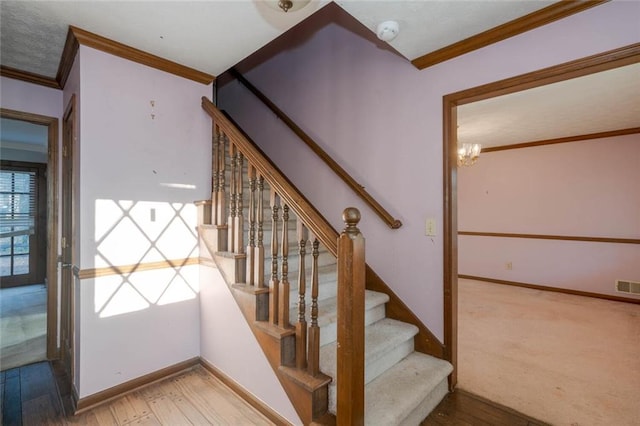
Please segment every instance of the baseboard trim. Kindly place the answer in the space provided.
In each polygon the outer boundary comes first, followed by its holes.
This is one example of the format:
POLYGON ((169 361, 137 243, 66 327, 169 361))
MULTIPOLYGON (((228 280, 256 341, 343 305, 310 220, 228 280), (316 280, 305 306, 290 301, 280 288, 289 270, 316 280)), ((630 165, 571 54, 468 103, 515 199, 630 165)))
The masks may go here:
POLYGON ((290 422, 272 409, 262 401, 257 398, 241 385, 204 359, 200 358, 201 365, 214 376, 222 382, 251 406, 277 425, 288 426, 292 425, 290 422))
POLYGON ((290 422, 253 395, 233 379, 201 357, 195 357, 190 359, 120 384, 83 398, 79 398, 74 385, 72 389, 72 403, 75 410, 73 415, 78 415, 99 405, 123 396, 144 387, 179 374, 195 366, 200 365, 229 388, 247 403, 277 425, 282 426, 293 426, 290 422))
POLYGON ((602 299, 635 304, 640 304, 640 299, 635 299, 610 295, 582 291, 541 285, 504 280, 468 275, 458 274, 458 278, 460 278, 488 282, 497 284, 508 285, 527 288, 575 295, 602 299))
POLYGON ((107 389, 83 398, 77 399, 75 415, 79 414, 98 405, 122 396, 138 389, 142 387, 178 374, 195 366, 200 363, 200 357, 195 357, 190 359, 139 377, 107 389))

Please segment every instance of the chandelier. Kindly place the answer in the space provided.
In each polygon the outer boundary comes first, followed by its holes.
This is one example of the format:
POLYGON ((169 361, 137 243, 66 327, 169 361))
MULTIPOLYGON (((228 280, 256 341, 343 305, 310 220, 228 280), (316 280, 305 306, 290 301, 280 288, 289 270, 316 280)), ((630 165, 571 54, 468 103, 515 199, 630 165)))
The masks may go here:
POLYGON ((458 148, 457 157, 457 162, 458 166, 469 166, 474 164, 477 160, 480 154, 481 150, 481 144, 473 144, 465 143, 460 147, 458 148))

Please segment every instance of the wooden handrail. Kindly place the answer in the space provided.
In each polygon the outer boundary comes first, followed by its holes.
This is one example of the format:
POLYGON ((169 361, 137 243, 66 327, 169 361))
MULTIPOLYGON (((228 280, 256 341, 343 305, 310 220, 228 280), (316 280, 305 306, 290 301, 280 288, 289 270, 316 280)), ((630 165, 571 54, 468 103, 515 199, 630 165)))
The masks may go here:
POLYGON ((305 132, 267 97, 254 86, 243 76, 233 68, 229 72, 260 100, 281 120, 318 156, 366 203, 370 206, 373 211, 392 229, 397 229, 402 226, 402 222, 398 219, 396 219, 377 201, 347 172, 327 153, 305 132))
POLYGON ((233 143, 256 170, 269 184, 289 207, 294 211, 297 216, 328 250, 333 256, 337 257, 337 243, 338 233, 329 225, 327 221, 295 187, 284 175, 248 137, 243 133, 239 129, 227 115, 221 111, 206 97, 202 97, 202 107, 212 118, 216 124, 233 143))

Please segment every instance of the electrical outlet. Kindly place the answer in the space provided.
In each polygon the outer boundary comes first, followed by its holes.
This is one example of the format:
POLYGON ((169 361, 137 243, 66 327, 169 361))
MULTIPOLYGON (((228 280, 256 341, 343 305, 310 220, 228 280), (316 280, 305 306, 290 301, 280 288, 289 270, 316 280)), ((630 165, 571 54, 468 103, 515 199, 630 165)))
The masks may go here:
POLYGON ((431 218, 427 218, 426 220, 425 235, 428 236, 436 236, 436 223, 435 219, 431 218))
POLYGON ((505 264, 505 269, 507 270, 511 270, 513 269, 513 265, 511 261, 510 261, 505 264))

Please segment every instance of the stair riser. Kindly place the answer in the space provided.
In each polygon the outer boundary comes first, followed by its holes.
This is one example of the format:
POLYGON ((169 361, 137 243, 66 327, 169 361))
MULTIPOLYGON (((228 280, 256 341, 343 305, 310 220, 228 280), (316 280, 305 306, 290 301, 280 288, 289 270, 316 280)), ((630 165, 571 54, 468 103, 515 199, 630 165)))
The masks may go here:
MULTIPOLYGON (((320 283, 318 290, 318 301, 319 303, 327 299, 337 296, 337 287, 334 276, 334 280, 324 283, 320 283)), ((292 290, 290 294, 290 309, 295 313, 297 319, 298 295, 297 290, 292 290)), ((309 293, 310 289, 308 288, 305 295, 305 299, 307 310, 310 309, 311 297, 309 293)))
MULTIPOLYGON (((428 397, 423 400, 421 404, 408 415, 400 425, 403 426, 412 426, 419 425, 436 407, 448 393, 448 381, 445 377, 433 390, 428 397)), ((373 424, 375 423, 370 423, 365 419, 366 424, 373 424)))
MULTIPOLYGON (((365 369, 365 385, 369 383, 412 352, 414 351, 413 336, 411 339, 394 348, 382 357, 373 362, 366 362, 365 369)), ((334 381, 329 386, 329 411, 335 414, 336 412, 336 382, 334 381)), ((420 421, 421 421, 425 418, 423 417, 420 421)))
MULTIPOLYGON (((320 346, 333 342, 337 340, 337 324, 335 320, 320 327, 321 330, 320 335, 320 346)), ((382 305, 378 305, 369 310, 365 311, 365 326, 369 325, 385 317, 385 307, 383 303, 382 305)), ((321 321, 319 318, 319 324, 321 321)))

